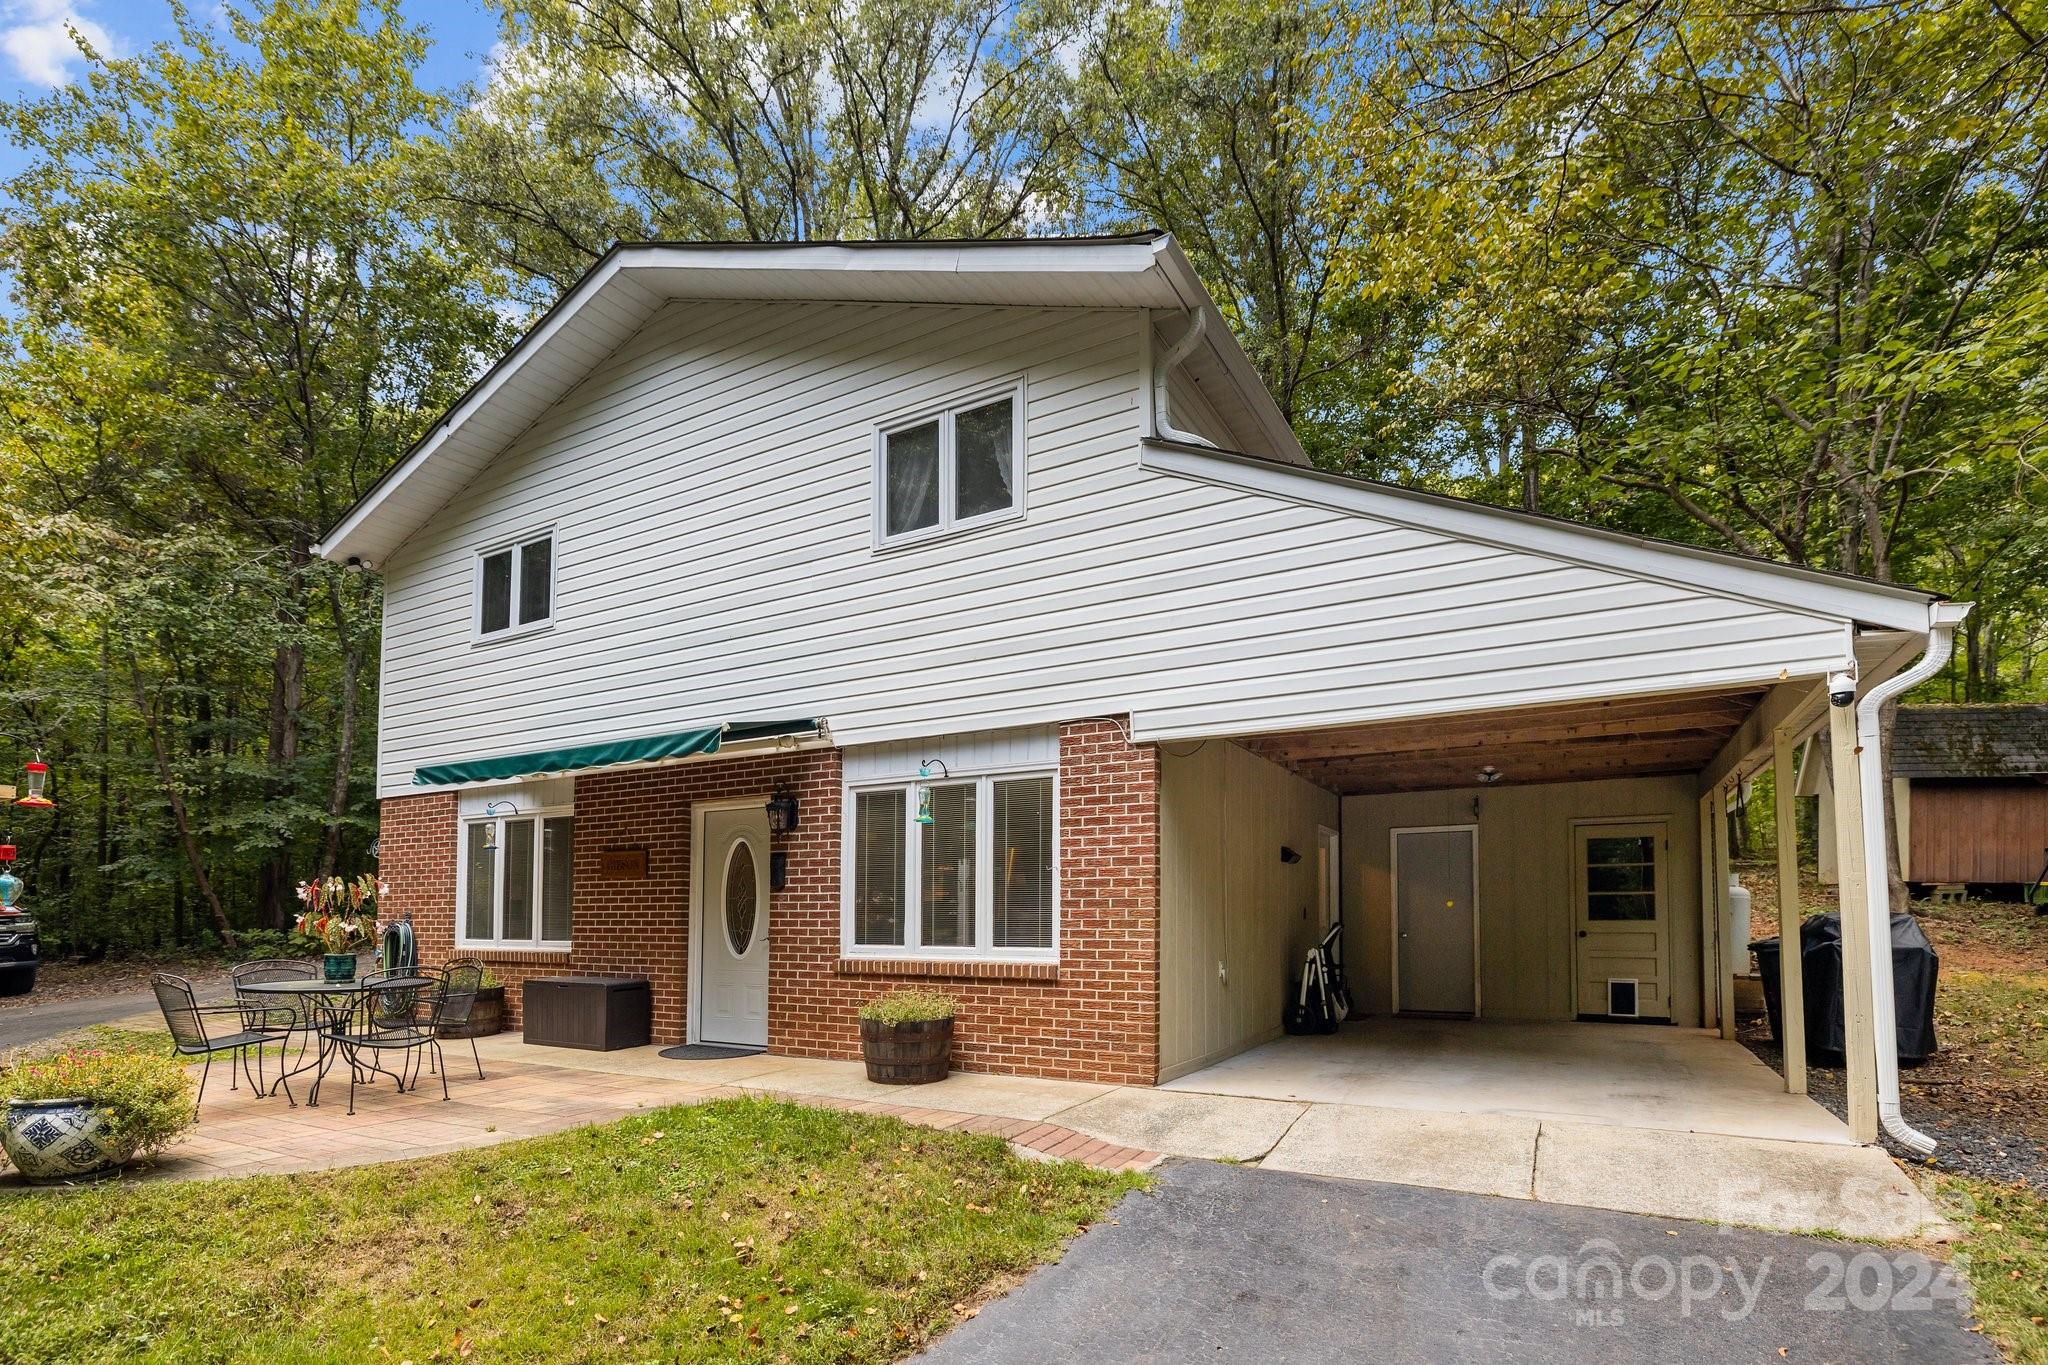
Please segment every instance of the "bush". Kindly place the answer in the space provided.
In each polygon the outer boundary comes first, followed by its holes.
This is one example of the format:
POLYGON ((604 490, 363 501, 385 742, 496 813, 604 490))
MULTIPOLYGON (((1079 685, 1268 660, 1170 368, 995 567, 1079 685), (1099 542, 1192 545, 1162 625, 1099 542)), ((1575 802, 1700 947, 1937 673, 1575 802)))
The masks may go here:
POLYGON ((249 961, 271 958, 301 958, 322 954, 325 950, 319 940, 295 932, 263 929, 237 931, 238 947, 232 956, 238 961, 249 961))
POLYGON ((958 1004, 953 998, 940 992, 925 990, 907 990, 888 994, 867 1001, 859 1011, 860 1019, 896 1024, 933 1021, 953 1018, 958 1004))
POLYGON ((81 1098, 106 1111, 114 1137, 139 1158, 154 1155, 194 1124, 193 1081, 177 1058, 160 1054, 90 1050, 67 1053, 53 1058, 17 1062, 0 1071, 0 1101, 81 1098))

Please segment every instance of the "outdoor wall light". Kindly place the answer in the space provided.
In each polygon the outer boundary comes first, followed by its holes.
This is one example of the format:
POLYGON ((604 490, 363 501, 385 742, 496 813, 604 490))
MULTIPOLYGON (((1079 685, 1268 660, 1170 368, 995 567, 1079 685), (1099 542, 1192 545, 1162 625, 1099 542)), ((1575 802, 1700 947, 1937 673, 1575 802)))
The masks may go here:
POLYGON ((489 821, 484 827, 483 849, 494 853, 498 847, 496 819, 502 814, 520 814, 519 809, 511 799, 501 799, 487 802, 483 812, 489 821), (501 812, 500 807, 506 808, 501 812))
POLYGON ((774 836, 799 829, 799 808, 796 796, 785 787, 777 790, 767 801, 765 808, 769 830, 774 836))
POLYGON ((915 820, 919 825, 930 826, 935 822, 932 806, 931 790, 928 779, 932 777, 932 769, 936 766, 945 777, 950 779, 950 770, 942 760, 928 759, 920 764, 917 806, 915 820))

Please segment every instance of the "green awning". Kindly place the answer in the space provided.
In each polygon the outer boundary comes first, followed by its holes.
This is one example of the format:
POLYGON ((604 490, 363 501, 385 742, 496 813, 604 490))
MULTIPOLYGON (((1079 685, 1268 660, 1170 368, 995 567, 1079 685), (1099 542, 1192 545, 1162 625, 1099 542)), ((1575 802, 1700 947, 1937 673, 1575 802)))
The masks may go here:
POLYGON ((414 785, 447 786, 561 774, 596 768, 717 754, 723 747, 785 739, 799 739, 820 734, 820 724, 814 719, 756 722, 737 722, 681 732, 421 767, 415 770, 414 785))

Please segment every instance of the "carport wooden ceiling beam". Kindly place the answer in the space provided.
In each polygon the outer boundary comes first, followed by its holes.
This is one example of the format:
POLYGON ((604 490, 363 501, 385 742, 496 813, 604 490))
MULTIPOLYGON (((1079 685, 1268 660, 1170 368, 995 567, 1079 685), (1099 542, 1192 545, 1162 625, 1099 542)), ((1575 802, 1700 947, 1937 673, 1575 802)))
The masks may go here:
POLYGON ((1489 765, 1499 771, 1501 784, 1523 784, 1695 771, 1711 760, 1764 694, 1761 689, 1567 704, 1265 737, 1245 741, 1247 747, 1340 795, 1475 786, 1479 770, 1489 765))

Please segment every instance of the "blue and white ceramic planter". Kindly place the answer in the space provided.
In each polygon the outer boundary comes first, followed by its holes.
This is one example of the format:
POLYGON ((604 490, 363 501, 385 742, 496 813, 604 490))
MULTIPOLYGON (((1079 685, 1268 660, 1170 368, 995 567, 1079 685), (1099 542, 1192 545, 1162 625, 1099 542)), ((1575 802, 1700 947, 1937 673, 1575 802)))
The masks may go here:
POLYGON ((132 1154, 114 1137, 105 1111, 78 1097, 35 1101, 9 1100, 0 1128, 0 1144, 15 1167, 30 1183, 54 1183, 102 1178, 116 1173, 132 1154))

